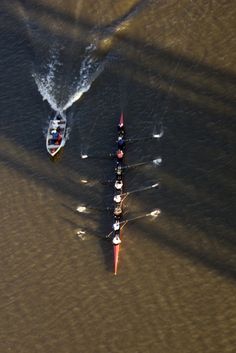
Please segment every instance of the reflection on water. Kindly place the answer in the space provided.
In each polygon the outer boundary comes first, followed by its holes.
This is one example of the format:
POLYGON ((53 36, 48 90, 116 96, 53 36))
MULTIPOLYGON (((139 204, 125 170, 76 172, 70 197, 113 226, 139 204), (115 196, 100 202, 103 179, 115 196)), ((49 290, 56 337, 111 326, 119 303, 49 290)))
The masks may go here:
POLYGON ((1 309, 0 352, 135 352, 192 352, 233 352, 235 335, 235 239, 234 204, 235 182, 232 168, 234 133, 232 124, 235 107, 235 74, 233 38, 234 15, 232 2, 198 0, 164 1, 71 1, 15 0, 2 2, 1 41, 1 78, 0 83, 1 117, 0 167, 1 173, 0 199, 1 213, 1 309), (164 134, 160 141, 129 144, 127 151, 127 163, 138 163, 162 155, 163 165, 157 168, 150 165, 129 171, 126 175, 126 188, 132 190, 160 179, 161 185, 160 191, 132 195, 127 201, 127 217, 159 207, 163 211, 157 222, 145 220, 128 224, 124 232, 118 277, 112 275, 112 250, 110 244, 102 238, 110 231, 111 215, 101 212, 80 215, 75 209, 79 203, 103 208, 109 203, 111 188, 96 181, 112 178, 113 162, 105 159, 80 160, 81 147, 89 153, 104 154, 112 152, 116 132, 115 127, 122 107, 124 110, 128 135, 136 137, 149 135, 155 126, 163 126, 164 134), (62 154, 53 164, 47 155, 43 133, 51 108, 38 91, 32 73, 50 78, 47 92, 56 105, 65 104, 77 91, 84 72, 92 83, 88 91, 67 109, 72 133, 62 154), (103 71, 93 77, 94 69, 104 61, 103 71), (85 60, 87 70, 80 72, 89 49, 92 61, 85 60), (86 237, 78 238, 77 231, 86 231, 86 237), (88 184, 80 183, 83 179, 89 180, 88 184))

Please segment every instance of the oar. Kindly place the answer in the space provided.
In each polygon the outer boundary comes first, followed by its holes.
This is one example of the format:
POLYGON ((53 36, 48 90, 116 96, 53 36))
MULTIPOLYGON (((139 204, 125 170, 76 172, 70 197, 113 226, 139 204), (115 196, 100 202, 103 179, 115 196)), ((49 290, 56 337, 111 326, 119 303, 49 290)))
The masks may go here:
POLYGON ((126 165, 127 166, 122 166, 122 169, 127 169, 134 168, 145 165, 153 163, 154 165, 159 166, 161 164, 162 160, 162 159, 163 158, 159 157, 155 159, 150 161, 146 161, 134 164, 126 165))
POLYGON ((98 155, 94 154, 90 155, 83 153, 81 153, 81 159, 85 159, 89 158, 96 159, 100 159, 115 158, 116 156, 115 154, 111 153, 106 155, 102 155, 100 154, 98 155))
POLYGON ((123 226, 132 221, 147 217, 151 217, 156 218, 161 214, 161 210, 160 209, 156 209, 148 213, 134 217, 135 218, 131 218, 122 222, 121 221, 121 225, 123 222, 124 224, 123 226))
POLYGON ((123 199, 122 202, 124 199, 125 198, 131 194, 134 194, 135 193, 144 191, 149 190, 153 188, 157 188, 159 185, 159 183, 156 183, 149 186, 145 187, 144 187, 137 189, 124 193, 120 195, 123 199))
POLYGON ((159 138, 161 137, 160 134, 154 134, 150 136, 148 136, 137 138, 130 138, 123 140, 126 142, 135 142, 142 141, 146 140, 159 138))
POLYGON ((110 207, 98 208, 100 207, 95 207, 84 205, 80 205, 78 206, 77 206, 76 210, 78 211, 76 212, 83 213, 89 213, 89 210, 94 210, 102 212, 103 211, 111 211, 114 209, 110 207))
POLYGON ((125 142, 133 142, 142 141, 150 139, 158 139, 162 137, 164 133, 163 129, 162 131, 161 129, 160 133, 156 133, 156 127, 153 134, 148 136, 136 138, 132 138, 124 139, 125 142))
MULTIPOLYGON (((120 225, 123 225, 119 228, 121 229, 128 223, 132 221, 134 221, 142 218, 149 217, 157 218, 161 213, 161 210, 160 209, 156 209, 152 211, 151 212, 140 215, 133 218, 131 218, 127 220, 120 222, 120 225)), ((112 231, 104 238, 110 238, 110 237, 113 233, 113 231, 112 231)))

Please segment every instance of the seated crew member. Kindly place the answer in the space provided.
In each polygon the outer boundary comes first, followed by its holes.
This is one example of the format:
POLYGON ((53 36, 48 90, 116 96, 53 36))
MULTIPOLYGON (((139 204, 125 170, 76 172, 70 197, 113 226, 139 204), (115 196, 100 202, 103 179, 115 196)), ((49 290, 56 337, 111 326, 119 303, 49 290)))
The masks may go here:
POLYGON ((122 162, 124 156, 124 152, 120 149, 118 149, 116 153, 116 155, 118 162, 122 162))
POLYGON ((113 229, 116 233, 117 230, 118 232, 120 228, 120 224, 119 220, 116 220, 114 224, 113 225, 113 229))
POLYGON ((118 191, 122 189, 123 185, 123 181, 121 180, 116 180, 115 185, 114 185, 116 190, 118 190, 118 191))
POLYGON ((112 241, 114 245, 119 245, 121 242, 120 236, 118 232, 117 235, 116 233, 112 241))
POLYGON ((125 133, 124 125, 119 123, 117 127, 118 132, 120 136, 123 136, 125 133))
POLYGON ((117 167, 116 165, 115 171, 117 175, 122 175, 122 171, 123 172, 121 164, 118 162, 117 163, 117 167))
POLYGON ((115 195, 113 199, 115 203, 120 204, 122 200, 122 198, 120 194, 116 194, 118 195, 115 195))
POLYGON ((118 181, 122 181, 122 175, 120 175, 116 174, 116 180, 118 181))
POLYGON ((125 146, 125 141, 122 136, 119 136, 118 139, 118 143, 117 141, 118 145, 118 149, 119 149, 123 150, 125 146))
POLYGON ((115 218, 119 220, 122 216, 122 209, 120 205, 118 205, 114 208, 114 212, 113 213, 115 218))

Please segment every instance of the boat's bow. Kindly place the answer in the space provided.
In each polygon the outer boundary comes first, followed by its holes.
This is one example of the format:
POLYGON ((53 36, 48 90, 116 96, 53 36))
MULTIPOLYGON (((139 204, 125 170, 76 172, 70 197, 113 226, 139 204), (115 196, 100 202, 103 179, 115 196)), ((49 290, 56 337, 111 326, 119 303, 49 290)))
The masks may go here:
POLYGON ((119 254, 120 248, 120 244, 115 244, 117 245, 113 245, 114 255, 114 272, 115 276, 117 274, 118 266, 119 254))

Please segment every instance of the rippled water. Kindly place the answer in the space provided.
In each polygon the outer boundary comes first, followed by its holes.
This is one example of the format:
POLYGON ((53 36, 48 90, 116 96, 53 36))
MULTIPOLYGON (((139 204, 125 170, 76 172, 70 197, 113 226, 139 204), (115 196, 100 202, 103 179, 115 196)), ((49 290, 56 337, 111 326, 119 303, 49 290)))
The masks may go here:
POLYGON ((235 223, 234 132, 236 70, 234 37, 235 7, 233 1, 200 0, 136 1, 15 0, 1 2, 1 22, 0 139, 1 279, 0 352, 29 353, 35 352, 130 353, 165 353, 234 352, 236 319, 235 300, 235 223), (96 181, 112 177, 113 162, 105 159, 80 160, 81 149, 89 153, 103 154, 110 153, 114 147, 116 127, 121 109, 124 110, 128 136, 146 136, 153 131, 154 125, 165 130, 161 140, 127 146, 127 162, 136 163, 162 156, 163 162, 160 169, 150 165, 126 173, 126 189, 130 190, 161 180, 161 190, 130 196, 126 203, 128 217, 159 207, 163 212, 156 222, 146 219, 131 223, 124 229, 118 276, 112 274, 112 247, 102 237, 110 231, 111 216, 102 212, 79 214, 74 210, 80 203, 102 208, 110 204, 111 188, 96 181), (63 109, 69 120, 70 136, 63 152, 53 163, 46 153, 44 133, 52 108, 63 109), (75 233, 81 229, 87 231, 83 241, 75 233), (86 178, 91 182, 86 186, 79 181, 86 178))

